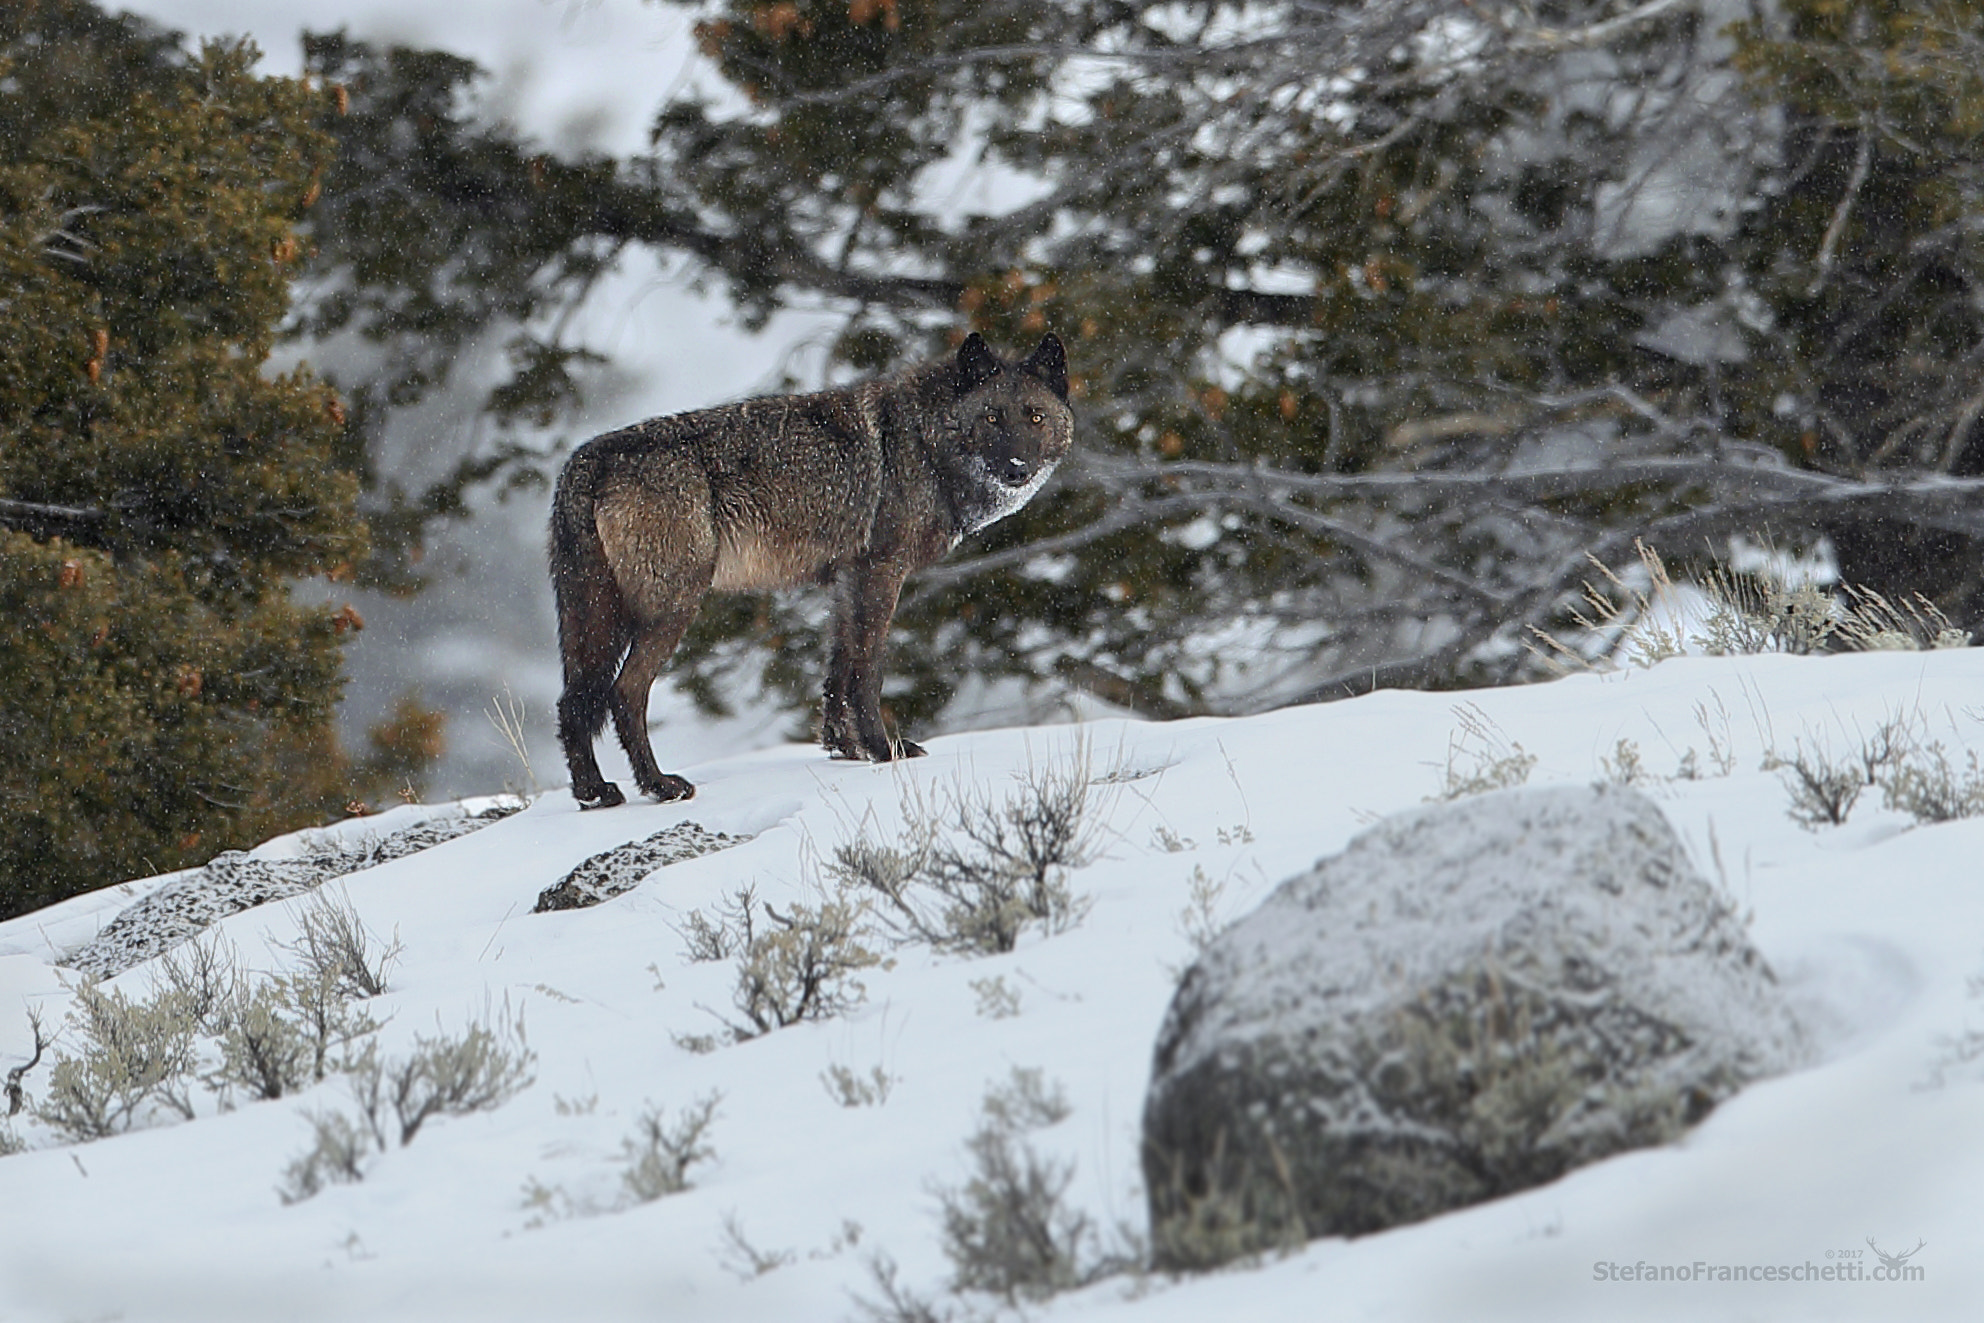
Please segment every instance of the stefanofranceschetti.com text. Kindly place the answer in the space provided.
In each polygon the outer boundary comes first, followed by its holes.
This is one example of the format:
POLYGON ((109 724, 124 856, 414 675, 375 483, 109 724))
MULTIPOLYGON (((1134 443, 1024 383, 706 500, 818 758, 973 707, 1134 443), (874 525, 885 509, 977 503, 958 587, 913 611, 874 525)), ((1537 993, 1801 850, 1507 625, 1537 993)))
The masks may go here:
POLYGON ((1924 1282, 1925 1267, 1908 1263, 1885 1264, 1859 1251, 1832 1251, 1826 1257, 1834 1261, 1766 1264, 1730 1264, 1699 1260, 1687 1263, 1622 1262, 1603 1260, 1593 1263, 1593 1281, 1649 1284, 1674 1282, 1863 1283, 1924 1282))

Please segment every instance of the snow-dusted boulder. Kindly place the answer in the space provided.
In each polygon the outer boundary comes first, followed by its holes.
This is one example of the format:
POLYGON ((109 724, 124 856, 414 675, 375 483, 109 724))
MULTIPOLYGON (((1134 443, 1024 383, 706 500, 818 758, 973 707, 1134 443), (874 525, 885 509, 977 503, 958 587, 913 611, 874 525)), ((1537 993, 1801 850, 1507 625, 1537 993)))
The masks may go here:
POLYGON ((566 874, 562 880, 541 892, 532 912, 542 913, 593 906, 628 891, 662 867, 732 847, 751 838, 706 830, 696 822, 686 821, 671 826, 640 841, 630 842, 591 856, 566 874))
POLYGON ((363 835, 319 842, 297 858, 267 858, 230 850, 122 910, 94 937, 63 957, 61 964, 95 980, 110 977, 188 941, 219 920, 242 910, 304 894, 329 880, 413 854, 468 834, 523 808, 522 803, 500 802, 475 812, 447 811, 381 836, 363 835))
POLYGON ((1342 853, 1283 883, 1258 909, 1218 937, 1184 976, 1159 1036, 1143 1122, 1144 1166, 1156 1255, 1161 1266, 1194 1267, 1315 1236, 1365 1233, 1533 1186, 1609 1154, 1670 1139, 1748 1081, 1790 1067, 1802 1053, 1800 1032, 1728 902, 1698 873, 1658 808, 1638 792, 1610 786, 1510 790, 1398 815, 1355 838, 1342 853))

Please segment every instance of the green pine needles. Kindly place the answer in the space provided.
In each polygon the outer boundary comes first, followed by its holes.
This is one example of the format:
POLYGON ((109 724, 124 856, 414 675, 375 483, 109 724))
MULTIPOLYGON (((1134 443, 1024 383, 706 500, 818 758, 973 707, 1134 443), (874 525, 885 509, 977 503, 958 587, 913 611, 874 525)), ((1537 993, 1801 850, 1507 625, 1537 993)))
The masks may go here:
POLYGON ((321 820, 363 790, 365 768, 340 752, 331 722, 342 685, 340 646, 361 621, 350 608, 292 594, 299 579, 345 577, 368 548, 339 397, 305 366, 277 374, 268 364, 307 247, 298 227, 333 156, 334 93, 298 80, 257 76, 252 45, 209 44, 194 57, 135 17, 111 18, 79 0, 57 0, 0 12, 0 471, 0 917, 126 878, 199 863, 218 851, 321 820))

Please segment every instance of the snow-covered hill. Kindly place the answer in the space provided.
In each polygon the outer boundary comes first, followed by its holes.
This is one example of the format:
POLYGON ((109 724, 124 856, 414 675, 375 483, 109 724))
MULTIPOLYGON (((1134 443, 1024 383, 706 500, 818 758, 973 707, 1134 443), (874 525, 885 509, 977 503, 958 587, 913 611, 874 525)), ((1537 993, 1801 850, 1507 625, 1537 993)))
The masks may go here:
MULTIPOLYGON (((949 1297, 938 1210, 972 1172, 965 1145, 988 1089, 1027 1069, 1066 1093, 1068 1116, 1029 1135, 1039 1152, 1074 1165, 1066 1201, 1102 1227, 1141 1227, 1137 1129, 1153 1038, 1205 910, 1229 919, 1371 822, 1531 754, 1531 785, 1636 776, 1741 909, 1824 1053, 1810 1069, 1752 1086, 1672 1147, 1620 1156, 1523 1195, 1356 1241, 1321 1241, 1290 1257, 1185 1280, 1120 1274, 1028 1310, 1066 1319, 1916 1318, 1969 1316, 1984 1284, 1984 1062, 1968 1064, 1963 1036, 1984 1026, 1970 981, 1984 972, 1984 817, 1925 825, 1866 791, 1842 826, 1803 827, 1767 754, 1847 761, 1886 727, 1939 746, 1961 781, 1984 738, 1984 653, 1677 659, 1645 671, 1460 695, 1396 693, 1243 719, 995 731, 932 741, 929 759, 887 768, 829 762, 816 748, 783 747, 689 768, 695 800, 580 814, 561 791, 489 826, 324 884, 403 951, 373 1011, 386 1057, 472 1025, 522 1025, 534 1081, 498 1108, 428 1121, 411 1143, 373 1156, 363 1180, 285 1204, 276 1189, 312 1138, 311 1117, 351 1106, 342 1079, 266 1103, 194 1091, 196 1117, 76 1145, 23 1114, 12 1123, 28 1150, 0 1159, 0 1319, 832 1319, 858 1316, 878 1250, 899 1264, 899 1283, 945 1308, 991 1312, 993 1300, 949 1297), (820 861, 858 833, 891 840, 908 799, 971 786, 1001 795, 1028 769, 1065 767, 1085 746, 1103 827, 1101 857, 1068 878, 1088 913, 1063 933, 1028 932, 1010 954, 970 957, 904 944, 858 975, 866 997, 845 1014, 729 1043, 735 961, 689 962, 682 930, 747 883, 777 912, 819 902, 820 861), (532 913, 537 896, 587 858, 685 821, 748 841, 659 868, 632 890, 591 908, 532 913), (650 1108, 670 1121, 715 1094, 709 1148, 683 1192, 640 1203, 625 1194, 626 1142, 650 1108), (1608 1282, 1603 1264, 1863 1266, 1861 1281, 1608 1282), (1877 1283, 1872 1243, 1906 1251, 1921 1280, 1877 1283), (826 1079, 837 1067, 887 1097, 846 1107, 826 1079)), ((59 963, 164 880, 152 878, 0 924, 0 1072, 26 1059, 28 1006, 57 1026, 71 1000, 59 963)), ((307 896, 245 909, 214 925, 253 970, 288 968, 307 896)), ((408 807, 329 831, 349 844, 441 812, 408 807)), ((256 854, 274 860, 324 850, 324 837, 273 841, 256 854)), ((141 997, 156 978, 155 960, 119 973, 109 985, 141 997)), ((25 1077, 33 1098, 49 1085, 47 1062, 25 1077)))

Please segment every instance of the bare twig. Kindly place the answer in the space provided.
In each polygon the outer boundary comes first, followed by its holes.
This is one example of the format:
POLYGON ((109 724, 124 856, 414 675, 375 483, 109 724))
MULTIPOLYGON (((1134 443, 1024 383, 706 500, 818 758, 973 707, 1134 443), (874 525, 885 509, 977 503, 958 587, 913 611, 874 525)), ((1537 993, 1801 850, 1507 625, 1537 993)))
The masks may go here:
POLYGON ((1830 275, 1836 249, 1844 231, 1854 205, 1870 171, 1873 133, 1863 120, 1858 132, 1855 160, 1845 189, 1825 232, 1815 262, 1816 272, 1806 291, 1806 298, 1816 297, 1823 289, 1830 275))
POLYGON ((25 1105, 24 1078, 40 1061, 51 1041, 44 1031, 38 1008, 30 1007, 27 1012, 33 1043, 33 1054, 27 1062, 8 1071, 4 1088, 8 1106, 7 1116, 11 1117, 20 1113, 25 1105))

